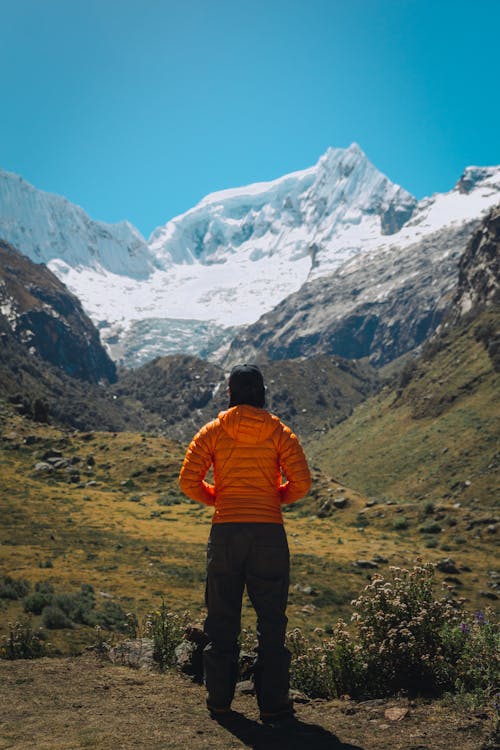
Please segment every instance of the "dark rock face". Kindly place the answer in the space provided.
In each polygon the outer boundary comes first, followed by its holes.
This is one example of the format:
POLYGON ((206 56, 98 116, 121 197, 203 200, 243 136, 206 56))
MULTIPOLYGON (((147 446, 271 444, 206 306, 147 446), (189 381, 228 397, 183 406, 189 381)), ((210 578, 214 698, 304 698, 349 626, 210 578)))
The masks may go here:
POLYGON ((484 312, 483 323, 476 328, 476 339, 481 341, 487 350, 496 372, 500 371, 500 326, 499 322, 500 300, 500 205, 494 208, 471 239, 464 254, 460 260, 458 285, 451 312, 446 322, 446 327, 457 325, 464 319, 474 318, 484 312))
MULTIPOLYGON (((376 371, 366 363, 348 361, 339 357, 318 356, 303 360, 269 361, 262 368, 266 386, 266 407, 303 436, 327 429, 348 416, 353 408, 378 387, 376 371)), ((208 421, 215 418, 219 412, 228 409, 227 374, 222 368, 197 358, 186 355, 173 355, 156 359, 140 368, 123 374, 111 390, 118 397, 140 401, 147 410, 159 414, 163 419, 169 436, 182 440, 188 440, 208 421)))
POLYGON ((500 304, 500 205, 492 210, 484 222, 471 239, 460 261, 459 267, 458 288, 453 303, 455 316, 460 316, 470 311, 478 311, 487 307, 500 304))
POLYGON ((244 329, 232 342, 225 363, 230 364, 243 360, 265 361, 319 355, 336 355, 350 359, 369 357, 372 364, 380 366, 417 347, 435 330, 449 309, 456 286, 459 259, 474 229, 475 224, 435 233, 402 253, 393 248, 348 263, 335 274, 308 282, 254 324, 244 329))
POLYGON ((73 377, 96 383, 103 379, 113 383, 116 379, 115 366, 100 342, 99 333, 85 313, 78 299, 43 265, 35 264, 6 242, 0 241, 0 315, 16 340, 27 348, 29 352, 60 368, 73 377))
POLYGON ((391 203, 385 212, 381 216, 381 226, 382 234, 389 235, 397 233, 412 216, 416 205, 416 202, 407 201, 406 203, 401 202, 391 203))

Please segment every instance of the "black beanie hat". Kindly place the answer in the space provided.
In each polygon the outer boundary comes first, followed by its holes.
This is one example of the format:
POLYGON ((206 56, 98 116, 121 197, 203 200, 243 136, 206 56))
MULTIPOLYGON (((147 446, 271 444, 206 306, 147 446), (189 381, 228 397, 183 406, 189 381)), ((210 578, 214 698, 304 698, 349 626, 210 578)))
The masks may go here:
POLYGON ((233 367, 229 377, 230 396, 229 407, 245 404, 261 408, 265 405, 265 389, 263 376, 260 370, 256 365, 250 364, 243 364, 233 367))

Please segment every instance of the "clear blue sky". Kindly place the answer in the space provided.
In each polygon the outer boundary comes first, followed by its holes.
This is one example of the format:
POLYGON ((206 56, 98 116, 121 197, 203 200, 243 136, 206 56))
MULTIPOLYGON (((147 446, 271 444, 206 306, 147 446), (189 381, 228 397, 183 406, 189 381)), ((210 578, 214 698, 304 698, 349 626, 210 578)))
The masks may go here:
POLYGON ((451 188, 467 164, 500 164, 500 69, 498 47, 500 4, 497 0, 67 0, 0 0, 0 167, 19 174, 39 188, 62 194, 85 209, 93 218, 111 222, 127 218, 147 236, 152 229, 189 208, 211 191, 269 179, 313 165, 328 146, 344 147, 356 140, 378 168, 418 197, 451 188))

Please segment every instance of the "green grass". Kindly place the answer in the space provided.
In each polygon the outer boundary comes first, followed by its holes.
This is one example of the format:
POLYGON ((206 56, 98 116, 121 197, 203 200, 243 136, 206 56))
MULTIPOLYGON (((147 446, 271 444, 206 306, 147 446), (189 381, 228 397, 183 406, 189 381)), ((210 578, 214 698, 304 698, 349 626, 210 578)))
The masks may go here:
POLYGON ((313 459, 324 470, 341 477, 344 482, 367 494, 395 498, 410 498, 427 502, 449 499, 464 503, 477 499, 484 509, 490 506, 498 488, 498 402, 499 378, 483 345, 475 339, 473 327, 450 338, 446 345, 428 361, 421 361, 415 365, 415 375, 399 397, 389 388, 360 405, 349 419, 312 444, 309 449, 313 459))

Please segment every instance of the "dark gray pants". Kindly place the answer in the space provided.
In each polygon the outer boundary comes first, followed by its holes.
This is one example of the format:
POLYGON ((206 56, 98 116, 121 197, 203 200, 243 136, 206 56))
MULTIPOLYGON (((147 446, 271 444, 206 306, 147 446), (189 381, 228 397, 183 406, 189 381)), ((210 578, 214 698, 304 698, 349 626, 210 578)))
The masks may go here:
POLYGON ((208 611, 204 629, 209 641, 204 651, 204 665, 205 681, 208 692, 207 705, 212 708, 228 708, 233 698, 238 675, 238 660, 239 652, 237 640, 240 632, 242 597, 245 586, 257 616, 258 647, 254 673, 256 693, 261 715, 291 711, 288 694, 290 655, 284 644, 287 621, 285 613, 287 603, 289 580, 289 553, 285 530, 281 524, 245 522, 214 524, 211 529, 207 552, 206 604, 208 611))

